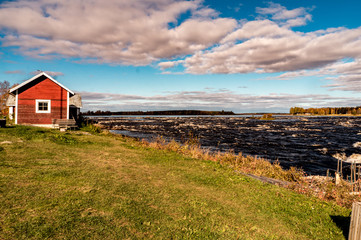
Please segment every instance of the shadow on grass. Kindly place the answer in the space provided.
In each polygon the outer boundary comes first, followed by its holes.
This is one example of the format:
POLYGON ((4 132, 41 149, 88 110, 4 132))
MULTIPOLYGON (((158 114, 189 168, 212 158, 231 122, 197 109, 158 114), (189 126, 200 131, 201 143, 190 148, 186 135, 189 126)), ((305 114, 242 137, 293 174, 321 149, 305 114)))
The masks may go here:
POLYGON ((330 217, 340 230, 342 230, 343 234, 346 240, 347 239, 348 239, 350 223, 351 219, 351 217, 337 216, 331 215, 330 217))
POLYGON ((3 127, 0 127, 1 128, 15 128, 15 126, 11 125, 7 125, 3 127))

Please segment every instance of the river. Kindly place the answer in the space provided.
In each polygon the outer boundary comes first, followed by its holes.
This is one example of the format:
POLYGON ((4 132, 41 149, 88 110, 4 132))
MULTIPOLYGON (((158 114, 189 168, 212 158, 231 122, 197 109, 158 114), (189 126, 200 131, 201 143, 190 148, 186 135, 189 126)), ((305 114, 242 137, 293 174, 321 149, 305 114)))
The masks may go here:
POLYGON ((115 133, 141 138, 149 139, 159 135, 169 139, 174 139, 178 141, 183 141, 191 137, 197 137, 202 147, 215 151, 230 151, 265 158, 272 162, 277 160, 283 168, 288 168, 292 166, 301 168, 309 175, 325 175, 328 169, 331 173, 336 170, 337 160, 332 156, 337 153, 344 153, 348 156, 352 154, 361 154, 361 117, 322 117, 276 116, 276 120, 268 121, 255 119, 250 116, 239 115, 241 116, 126 116, 92 117, 98 122, 115 133))

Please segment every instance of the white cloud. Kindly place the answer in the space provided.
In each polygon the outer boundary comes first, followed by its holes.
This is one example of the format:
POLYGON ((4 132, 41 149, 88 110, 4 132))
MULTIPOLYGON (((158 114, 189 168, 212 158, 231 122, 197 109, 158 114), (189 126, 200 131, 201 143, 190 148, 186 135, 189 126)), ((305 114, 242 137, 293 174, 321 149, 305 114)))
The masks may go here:
POLYGON ((296 78, 314 76, 322 77, 327 80, 331 80, 333 82, 323 86, 324 87, 330 90, 337 90, 357 92, 361 92, 361 58, 355 59, 342 60, 325 66, 318 69, 312 70, 303 70, 291 72, 287 72, 271 79, 291 80, 296 78))
POLYGON ((240 28, 233 32, 229 34, 223 39, 222 39, 221 43, 225 43, 230 42, 250 39, 259 37, 262 38, 266 37, 273 38, 285 37, 286 38, 294 35, 294 32, 284 27, 281 27, 274 22, 267 20, 260 20, 256 21, 252 21, 244 23, 240 28))
MULTIPOLYGON (((259 73, 272 72, 284 72, 306 70, 322 68, 330 64, 341 61, 346 58, 357 59, 361 59, 361 27, 356 29, 338 28, 333 28, 305 33, 292 30, 291 26, 301 25, 312 19, 306 8, 300 8, 289 10, 279 4, 271 3, 268 8, 257 8, 256 10, 261 16, 257 19, 253 21, 242 21, 238 28, 226 36, 220 41, 220 45, 216 45, 205 50, 199 50, 196 53, 181 60, 176 60, 174 65, 182 64, 185 68, 187 73, 195 74, 230 73, 244 73, 255 72, 259 73), (270 16, 272 20, 264 19, 264 16, 270 16)), ((168 61, 159 65, 163 69, 172 67, 172 61, 168 61)))
POLYGON ((163 69, 172 68, 176 66, 184 63, 184 61, 183 60, 180 60, 176 61, 164 61, 159 63, 158 66, 163 69))
POLYGON ((312 20, 312 16, 307 12, 310 10, 302 7, 290 10, 287 9, 279 4, 274 3, 270 2, 268 8, 263 8, 257 7, 255 11, 261 15, 271 15, 271 18, 276 21, 281 25, 284 25, 288 27, 302 26, 306 24, 307 22, 312 20))
POLYGON ((218 42, 236 27, 236 20, 227 18, 217 18, 217 12, 201 5, 200 1, 151 0, 141 1, 96 0, 92 1, 70 0, 59 1, 51 0, 28 1, 22 0, 14 2, 4 3, 0 6, 0 26, 7 34, 2 40, 5 46, 18 46, 21 53, 33 57, 48 57, 60 56, 95 60, 99 62, 138 65, 145 65, 159 59, 191 54, 195 51, 209 47, 218 42), (193 16, 182 22, 178 22, 179 15, 191 11, 193 16), (172 29, 169 24, 175 25, 172 29))
POLYGON ((135 95, 101 93, 87 92, 81 92, 84 105, 84 111, 91 110, 97 110, 101 109, 105 110, 118 111, 147 110, 186 109, 195 109, 206 110, 210 109, 225 110, 232 110, 238 112, 254 112, 263 109, 263 111, 271 111, 275 110, 284 112, 288 112, 289 108, 295 106, 314 107, 337 106, 353 106, 358 104, 359 99, 350 97, 348 98, 333 97, 329 95, 309 95, 276 94, 261 95, 239 94, 226 89, 213 90, 215 89, 207 89, 204 91, 189 91, 171 92, 160 95, 156 95, 147 97, 135 95))
POLYGON ((324 86, 332 90, 337 90, 357 92, 361 92, 361 59, 355 59, 357 60, 344 62, 345 61, 338 62, 325 67, 319 70, 319 74, 328 75, 328 79, 333 81, 332 83, 324 86))
POLYGON ((60 76, 64 76, 64 73, 60 72, 50 71, 46 71, 38 70, 30 73, 33 75, 36 75, 40 73, 40 72, 44 72, 51 76, 55 77, 60 76))
POLYGON ((202 17, 206 18, 213 17, 217 17, 219 16, 219 12, 218 12, 213 9, 205 7, 203 7, 203 8, 195 12, 194 11, 194 16, 197 17, 202 17))
POLYGON ((195 54, 184 59, 184 65, 188 73, 196 74, 217 73, 237 73, 260 72, 276 72, 293 71, 309 69, 316 69, 341 60, 347 58, 357 59, 361 58, 361 28, 353 29, 342 29, 328 33, 323 34, 318 33, 305 33, 293 32, 270 21, 261 20, 246 23, 239 29, 223 39, 224 44, 212 48, 208 50, 199 51, 195 54), (252 32, 247 29, 251 26, 258 30, 252 32))
POLYGON ((196 74, 219 73, 250 73, 281 72, 280 79, 289 79, 299 76, 317 75, 326 77, 333 82, 325 86, 334 90, 361 91, 360 78, 361 44, 361 28, 350 29, 344 28, 329 28, 307 33, 293 30, 292 27, 303 25, 312 20, 311 8, 302 8, 288 9, 279 4, 271 3, 265 8, 255 8, 258 15, 255 20, 251 21, 219 17, 219 13, 213 9, 203 5, 202 1, 148 0, 121 1, 117 0, 94 0, 90 1, 74 0, 57 1, 53 0, 18 0, 0 4, 0 30, 4 37, 0 39, 3 47, 17 47, 20 54, 40 58, 72 58, 80 62, 95 62, 131 65, 145 65, 157 62, 159 67, 167 74, 171 74, 174 67, 182 65, 187 73, 196 74), (189 17, 181 20, 184 15, 189 17))
POLYGON ((8 74, 24 74, 24 71, 20 70, 14 70, 12 71, 6 71, 3 73, 8 74))

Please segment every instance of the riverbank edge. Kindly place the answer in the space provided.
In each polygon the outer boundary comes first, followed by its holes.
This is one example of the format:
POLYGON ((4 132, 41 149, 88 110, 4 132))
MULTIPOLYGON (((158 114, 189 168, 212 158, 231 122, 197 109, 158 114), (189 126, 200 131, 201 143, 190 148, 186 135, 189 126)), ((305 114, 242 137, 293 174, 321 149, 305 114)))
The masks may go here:
POLYGON ((286 169, 282 168, 277 161, 272 163, 269 160, 255 156, 242 155, 242 153, 236 154, 232 151, 224 152, 212 152, 200 146, 198 139, 189 139, 181 144, 173 139, 168 141, 161 136, 155 137, 153 141, 148 141, 124 135, 112 133, 100 124, 94 124, 94 126, 100 129, 107 134, 116 135, 120 135, 123 137, 133 139, 143 146, 148 147, 176 152, 185 156, 203 160, 216 162, 229 167, 238 173, 258 180, 264 182, 280 186, 305 195, 315 197, 325 201, 333 202, 344 207, 351 208, 353 202, 361 200, 361 193, 353 193, 351 184, 347 181, 341 179, 340 183, 336 185, 335 178, 330 176, 322 176, 316 175, 308 176, 300 169, 293 167, 286 169))

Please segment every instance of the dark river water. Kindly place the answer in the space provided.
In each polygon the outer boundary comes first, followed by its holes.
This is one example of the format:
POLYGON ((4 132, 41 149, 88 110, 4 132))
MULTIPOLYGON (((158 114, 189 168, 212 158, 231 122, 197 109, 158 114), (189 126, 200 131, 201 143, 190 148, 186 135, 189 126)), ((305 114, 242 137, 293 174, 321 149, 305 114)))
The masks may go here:
POLYGON ((361 117, 298 117, 286 116, 278 117, 272 121, 266 121, 238 116, 236 117, 115 117, 108 118, 102 117, 94 118, 105 127, 121 134, 139 138, 149 139, 158 135, 179 141, 187 140, 190 136, 197 137, 202 147, 217 151, 227 151, 231 150, 237 153, 262 157, 272 161, 278 160, 283 168, 288 168, 292 166, 302 168, 307 174, 318 175, 325 175, 328 169, 331 173, 336 170, 337 160, 332 156, 337 153, 344 153, 348 156, 352 154, 361 154, 361 117))

